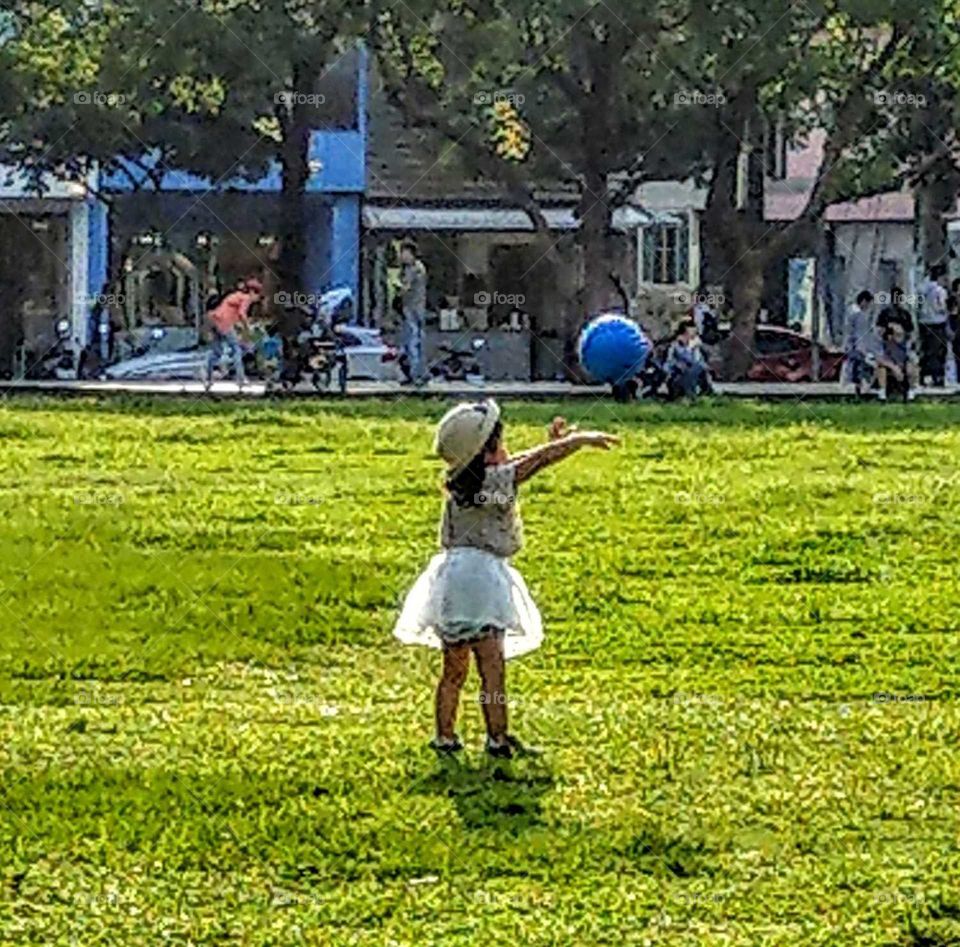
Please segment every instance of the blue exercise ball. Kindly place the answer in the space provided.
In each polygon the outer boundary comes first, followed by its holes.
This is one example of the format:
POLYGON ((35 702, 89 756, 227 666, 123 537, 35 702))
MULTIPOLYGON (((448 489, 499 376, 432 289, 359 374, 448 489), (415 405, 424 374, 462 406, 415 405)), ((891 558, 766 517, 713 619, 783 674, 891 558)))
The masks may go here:
POLYGON ((578 350, 581 365, 595 380, 616 385, 637 375, 643 368, 652 350, 652 344, 638 324, 623 315, 608 313, 592 319, 581 331, 578 350))

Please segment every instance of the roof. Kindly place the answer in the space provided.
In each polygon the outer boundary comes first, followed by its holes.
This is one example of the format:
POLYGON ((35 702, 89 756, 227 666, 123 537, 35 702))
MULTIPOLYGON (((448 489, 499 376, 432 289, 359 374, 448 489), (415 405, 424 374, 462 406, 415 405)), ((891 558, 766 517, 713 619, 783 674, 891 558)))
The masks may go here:
MULTIPOLYGON (((371 230, 443 230, 480 232, 533 231, 535 227, 528 214, 522 210, 506 207, 480 207, 475 204, 465 207, 446 206, 432 207, 411 207, 379 206, 367 203, 363 212, 364 227, 371 230)), ((628 231, 652 222, 654 218, 633 205, 616 209, 613 215, 612 225, 615 230, 628 231)), ((574 207, 560 208, 544 208, 543 215, 552 230, 572 230, 579 227, 574 207)))
MULTIPOLYGON (((800 217, 807 205, 824 158, 824 148, 827 136, 825 130, 814 130, 805 142, 789 149, 787 155, 786 180, 768 180, 765 190, 765 219, 772 221, 790 221, 800 217)), ((915 215, 915 203, 912 191, 902 190, 884 193, 854 201, 832 204, 827 209, 823 219, 831 223, 848 223, 913 222, 915 215)))

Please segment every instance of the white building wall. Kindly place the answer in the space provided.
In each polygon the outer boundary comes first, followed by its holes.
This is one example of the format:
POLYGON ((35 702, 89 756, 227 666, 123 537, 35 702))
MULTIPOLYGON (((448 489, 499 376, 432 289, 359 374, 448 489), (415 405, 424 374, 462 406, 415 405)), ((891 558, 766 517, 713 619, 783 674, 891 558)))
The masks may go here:
POLYGON ((914 253, 914 228, 911 222, 887 222, 875 223, 858 222, 834 224, 836 257, 843 260, 842 279, 835 288, 846 304, 850 303, 860 291, 867 289, 874 293, 888 292, 893 282, 907 293, 916 292, 913 283, 914 253))

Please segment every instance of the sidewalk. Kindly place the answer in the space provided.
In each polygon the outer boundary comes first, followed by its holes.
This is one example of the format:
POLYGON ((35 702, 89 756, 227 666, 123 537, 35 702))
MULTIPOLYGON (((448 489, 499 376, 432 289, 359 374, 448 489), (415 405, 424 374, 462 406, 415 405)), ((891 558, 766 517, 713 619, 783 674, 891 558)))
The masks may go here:
MULTIPOLYGON (((450 399, 489 396, 501 399, 564 400, 578 398, 606 399, 610 397, 609 387, 580 385, 560 382, 489 382, 477 385, 465 383, 433 382, 419 389, 388 382, 358 381, 349 383, 346 396, 351 399, 376 398, 437 398, 450 399)), ((47 392, 77 395, 94 394, 123 394, 253 399, 268 397, 264 382, 252 382, 239 389, 234 382, 216 382, 208 393, 201 382, 190 381, 0 381, 0 395, 47 392)), ((765 400, 854 400, 853 387, 834 383, 719 383, 715 385, 718 395, 733 398, 749 398, 765 400)), ((960 395, 960 386, 918 390, 918 399, 951 399, 960 395)), ((342 397, 338 390, 316 392, 312 387, 304 385, 293 391, 292 396, 337 399, 342 397)), ((276 392, 269 396, 283 397, 276 392)))

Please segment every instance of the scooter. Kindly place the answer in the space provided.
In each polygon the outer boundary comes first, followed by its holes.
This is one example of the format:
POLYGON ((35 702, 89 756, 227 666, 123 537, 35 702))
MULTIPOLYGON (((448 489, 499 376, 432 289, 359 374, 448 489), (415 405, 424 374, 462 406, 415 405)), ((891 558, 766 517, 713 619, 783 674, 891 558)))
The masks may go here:
POLYGON ((289 307, 274 329, 283 341, 283 356, 278 378, 284 391, 289 391, 305 379, 309 379, 315 390, 329 390, 335 371, 337 376, 337 384, 341 394, 346 391, 348 373, 346 356, 342 340, 335 327, 348 318, 353 304, 353 294, 349 288, 337 287, 323 294, 315 306, 297 305, 289 307))
POLYGON ((483 382, 483 377, 478 360, 479 353, 486 346, 486 341, 477 337, 472 341, 470 350, 466 351, 447 344, 440 344, 439 349, 443 354, 442 358, 432 365, 430 370, 433 377, 448 381, 460 381, 483 382))
POLYGON ((77 380, 78 372, 71 335, 71 323, 67 318, 60 318, 55 325, 56 340, 53 346, 31 365, 29 354, 27 358, 27 376, 34 379, 45 380, 77 380))

